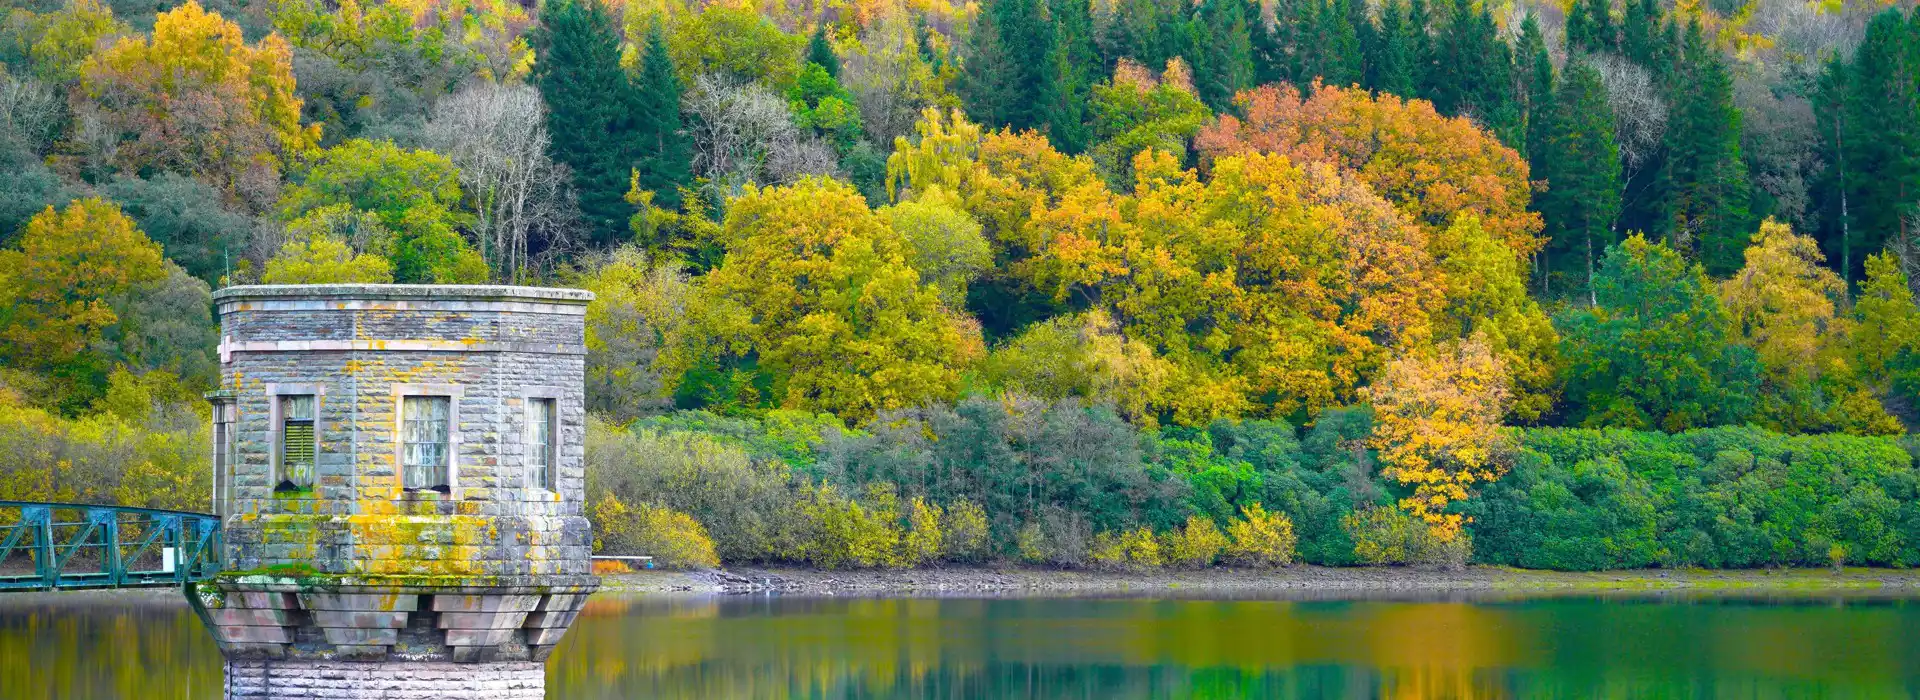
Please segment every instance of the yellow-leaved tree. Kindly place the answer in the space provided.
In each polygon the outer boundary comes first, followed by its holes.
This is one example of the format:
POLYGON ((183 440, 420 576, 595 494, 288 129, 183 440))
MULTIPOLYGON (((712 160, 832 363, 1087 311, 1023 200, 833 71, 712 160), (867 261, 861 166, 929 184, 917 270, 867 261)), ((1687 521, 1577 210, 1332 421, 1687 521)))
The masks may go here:
POLYGON ((1845 299, 1846 284, 1826 266, 1816 240, 1794 233, 1788 225, 1770 219, 1765 221, 1745 253, 1745 266, 1720 285, 1720 294, 1738 340, 1752 349, 1760 362, 1765 389, 1760 394, 1759 419, 1770 428, 1791 433, 1837 430, 1857 434, 1898 434, 1905 431, 1872 397, 1853 364, 1847 341, 1852 320, 1838 313, 1838 303, 1845 299))
POLYGON ((313 234, 288 240, 273 258, 267 262, 261 281, 267 284, 337 284, 346 283, 383 284, 393 282, 392 266, 386 258, 372 253, 356 253, 344 240, 325 234, 313 234))
POLYGON ((271 200, 282 162, 315 146, 319 129, 300 125, 301 99, 295 95, 290 46, 274 34, 251 46, 244 41, 239 27, 191 0, 157 17, 151 38, 126 37, 93 57, 82 70, 90 109, 97 109, 110 133, 131 135, 114 150, 116 164, 128 170, 170 170, 206 178, 231 194, 262 204, 271 200))
POLYGON ((136 335, 127 314, 137 299, 152 295, 168 278, 169 270, 159 246, 145 236, 115 204, 95 197, 74 201, 59 211, 49 207, 29 221, 20 234, 18 249, 0 251, 0 363, 9 368, 43 372, 54 381, 52 402, 73 413, 83 408, 98 394, 115 362, 125 359, 109 347, 136 335))
POLYGON ((1222 158, 1204 183, 1194 171, 1180 169, 1167 155, 1148 150, 1135 159, 1136 195, 1122 204, 1129 225, 1108 229, 1106 247, 1122 260, 1125 276, 1099 290, 1122 321, 1127 337, 1139 339, 1183 369, 1170 385, 1174 421, 1196 425, 1249 412, 1283 417, 1353 401, 1357 391, 1394 353, 1431 344, 1433 310, 1444 306, 1422 231, 1360 183, 1324 163, 1293 164, 1284 157, 1258 154, 1222 158))
MULTIPOLYGON (((810 177, 787 187, 752 188, 731 203, 721 234, 728 248, 722 265, 701 280, 687 326, 667 355, 668 380, 680 397, 698 396, 731 376, 743 378, 719 391, 736 396, 747 390, 764 403, 780 407, 832 412, 847 420, 861 423, 880 411, 949 398, 958 390, 960 362, 979 350, 978 332, 941 305, 938 292, 909 265, 909 244, 869 209, 863 197, 847 184, 810 177)), ((717 403, 730 397, 709 395, 702 399, 717 403)))
POLYGON ((1444 511, 1450 503, 1468 498, 1474 484, 1493 481, 1505 472, 1506 466, 1499 457, 1504 440, 1500 420, 1509 397, 1507 374, 1500 360, 1483 339, 1475 338, 1446 344, 1431 351, 1411 353, 1392 361, 1365 392, 1376 413, 1371 445, 1378 449, 1382 475, 1413 487, 1413 494, 1399 502, 1403 509, 1425 521, 1435 537, 1448 542, 1461 535, 1464 516, 1444 511))

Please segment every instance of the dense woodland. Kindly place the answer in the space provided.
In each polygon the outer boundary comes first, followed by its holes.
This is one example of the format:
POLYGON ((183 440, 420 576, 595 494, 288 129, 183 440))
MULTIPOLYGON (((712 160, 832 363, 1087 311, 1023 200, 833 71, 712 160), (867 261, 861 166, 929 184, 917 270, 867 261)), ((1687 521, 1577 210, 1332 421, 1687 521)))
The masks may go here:
POLYGON ((1492 563, 1567 570, 1652 566, 1920 565, 1920 305, 1920 11, 1854 0, 1575 0, 1569 4, 1451 0, 989 0, 977 2, 549 0, 532 7, 501 0, 14 0, 0 19, 0 498, 203 507, 208 444, 202 392, 217 384, 210 290, 232 284, 357 282, 543 284, 589 288, 589 508, 604 550, 655 553, 674 563, 760 562, 852 567, 1011 560, 1070 567, 1492 563))

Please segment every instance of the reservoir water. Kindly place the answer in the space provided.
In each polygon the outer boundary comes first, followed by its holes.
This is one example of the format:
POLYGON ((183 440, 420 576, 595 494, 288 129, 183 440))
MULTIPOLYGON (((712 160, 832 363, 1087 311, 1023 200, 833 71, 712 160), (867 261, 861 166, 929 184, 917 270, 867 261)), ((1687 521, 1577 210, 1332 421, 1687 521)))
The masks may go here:
MULTIPOLYGON (((601 596, 595 598, 549 664, 549 697, 555 700, 643 699, 1038 698, 1920 698, 1920 600, 1849 597, 1678 597, 1381 599, 1025 598, 836 598, 740 596, 601 596)), ((0 698, 218 699, 222 682, 219 652, 178 594, 158 592, 0 594, 0 698)))

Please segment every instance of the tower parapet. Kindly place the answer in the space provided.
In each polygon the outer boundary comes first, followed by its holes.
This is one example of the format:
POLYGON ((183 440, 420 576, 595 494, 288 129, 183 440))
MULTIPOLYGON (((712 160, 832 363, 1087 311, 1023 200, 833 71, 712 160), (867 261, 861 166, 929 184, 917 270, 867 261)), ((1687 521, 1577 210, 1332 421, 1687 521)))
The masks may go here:
POLYGON ((599 580, 590 573, 590 529, 584 515, 584 311, 591 294, 580 290, 495 286, 305 285, 232 287, 215 292, 221 326, 221 389, 211 395, 215 421, 214 510, 224 519, 226 572, 191 589, 190 597, 227 657, 230 699, 283 695, 276 682, 312 691, 337 683, 345 698, 453 696, 442 675, 488 679, 488 698, 543 697, 545 660, 599 580))

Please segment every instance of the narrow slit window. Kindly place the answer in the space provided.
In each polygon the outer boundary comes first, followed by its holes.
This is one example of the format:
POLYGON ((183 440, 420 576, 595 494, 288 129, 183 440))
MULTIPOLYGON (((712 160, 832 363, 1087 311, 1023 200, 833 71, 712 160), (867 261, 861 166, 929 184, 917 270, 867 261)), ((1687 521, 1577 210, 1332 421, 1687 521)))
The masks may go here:
POLYGON ((403 488, 410 490, 431 490, 450 494, 449 464, 451 455, 449 438, 450 430, 450 398, 445 396, 408 396, 403 398, 402 409, 402 470, 403 488))
POLYGON ((307 489, 313 486, 316 449, 315 419, 316 403, 314 395, 281 395, 280 400, 281 431, 280 452, 281 479, 275 489, 285 491, 307 489))
POLYGON ((532 399, 532 430, 531 461, 537 485, 549 491, 557 491, 557 415, 556 400, 549 398, 532 399))

